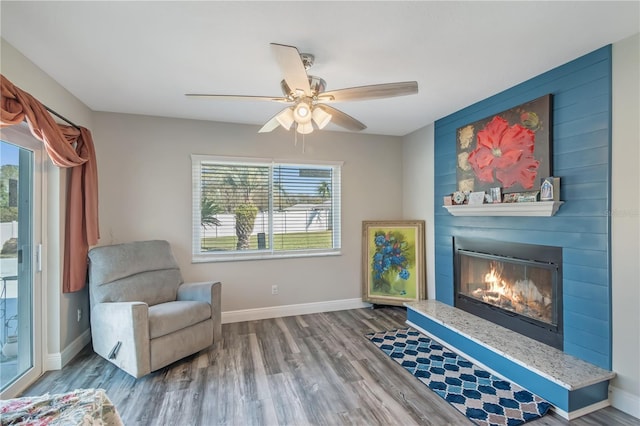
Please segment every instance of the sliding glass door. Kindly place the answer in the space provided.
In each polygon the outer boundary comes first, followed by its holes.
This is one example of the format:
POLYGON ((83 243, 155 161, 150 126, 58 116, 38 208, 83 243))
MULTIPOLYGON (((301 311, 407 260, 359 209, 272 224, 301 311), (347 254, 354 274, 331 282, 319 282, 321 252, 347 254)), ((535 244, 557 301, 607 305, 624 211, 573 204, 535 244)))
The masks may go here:
POLYGON ((2 129, 0 136, 0 281, 1 288, 0 301, 0 395, 4 398, 13 397, 42 373, 42 354, 40 265, 42 170, 41 142, 32 137, 23 125, 2 129))

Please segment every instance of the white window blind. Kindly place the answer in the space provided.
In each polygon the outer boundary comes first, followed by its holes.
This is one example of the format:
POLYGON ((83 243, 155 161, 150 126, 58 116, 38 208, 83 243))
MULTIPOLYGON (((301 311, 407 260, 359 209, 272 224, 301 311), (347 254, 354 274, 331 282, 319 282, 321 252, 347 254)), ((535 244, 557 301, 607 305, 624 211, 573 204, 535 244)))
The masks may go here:
POLYGON ((294 163, 263 159, 249 159, 192 155, 193 177, 193 261, 235 260, 275 257, 338 254, 340 247, 340 175, 341 163, 294 163))

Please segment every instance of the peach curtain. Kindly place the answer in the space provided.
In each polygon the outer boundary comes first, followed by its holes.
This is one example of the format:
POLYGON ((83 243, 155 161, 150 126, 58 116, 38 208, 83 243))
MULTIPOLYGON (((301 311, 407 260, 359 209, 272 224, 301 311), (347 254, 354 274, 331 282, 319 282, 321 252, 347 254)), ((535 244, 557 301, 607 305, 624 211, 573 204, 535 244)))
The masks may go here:
POLYGON ((26 120, 33 135, 44 143, 45 150, 55 165, 65 168, 71 168, 67 191, 63 278, 63 292, 74 292, 82 289, 86 286, 87 266, 87 257, 89 246, 97 244, 99 237, 98 208, 98 185, 95 152, 91 134, 88 129, 57 124, 47 110, 45 106, 28 93, 13 85, 10 81, 0 74, 1 79, 0 128, 18 124, 26 120))

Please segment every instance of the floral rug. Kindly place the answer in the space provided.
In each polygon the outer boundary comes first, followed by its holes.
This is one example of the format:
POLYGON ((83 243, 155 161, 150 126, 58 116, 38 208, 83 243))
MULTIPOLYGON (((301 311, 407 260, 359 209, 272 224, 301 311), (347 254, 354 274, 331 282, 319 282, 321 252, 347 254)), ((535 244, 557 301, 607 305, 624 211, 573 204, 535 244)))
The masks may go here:
POLYGON ((2 426, 9 425, 33 426, 55 425, 66 426, 79 425, 122 426, 122 422, 115 408, 103 389, 80 389, 69 393, 18 398, 0 401, 0 417, 2 426))
POLYGON ((534 394, 510 382, 481 369, 464 358, 433 340, 421 334, 413 328, 401 329, 369 334, 366 337, 424 384, 476 424, 481 425, 500 425, 515 426, 542 417, 550 409, 551 404, 534 394))

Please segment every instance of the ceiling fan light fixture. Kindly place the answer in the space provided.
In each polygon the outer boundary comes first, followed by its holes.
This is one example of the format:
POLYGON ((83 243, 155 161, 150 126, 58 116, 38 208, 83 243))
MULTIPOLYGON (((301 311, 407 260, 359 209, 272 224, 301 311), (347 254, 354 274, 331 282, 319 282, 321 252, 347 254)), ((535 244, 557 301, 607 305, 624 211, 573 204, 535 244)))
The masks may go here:
POLYGON ((323 129, 332 119, 332 115, 326 112, 320 108, 316 107, 313 109, 312 116, 313 120, 319 129, 323 129))
POLYGON ((287 130, 289 130, 295 121, 294 119, 293 108, 287 108, 282 111, 276 116, 276 119, 281 126, 287 130))
POLYGON ((303 123, 298 123, 296 127, 296 131, 301 134, 309 134, 313 132, 313 126, 311 123, 301 124, 303 123))
POLYGON ((312 118, 311 109, 310 105, 306 102, 300 102, 293 108, 293 116, 295 121, 299 124, 309 124, 312 118))

